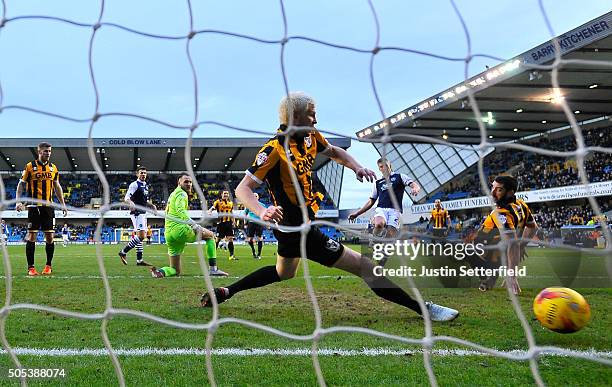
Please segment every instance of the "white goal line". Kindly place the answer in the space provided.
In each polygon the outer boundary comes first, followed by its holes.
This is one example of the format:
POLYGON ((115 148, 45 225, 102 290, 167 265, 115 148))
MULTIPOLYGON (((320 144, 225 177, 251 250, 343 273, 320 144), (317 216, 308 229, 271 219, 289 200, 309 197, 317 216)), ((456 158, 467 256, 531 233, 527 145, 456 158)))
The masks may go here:
MULTIPOLYGON (((280 348, 216 348, 211 351, 214 356, 237 356, 241 357, 258 356, 311 356, 311 348, 284 349, 280 348)), ((421 355, 423 350, 406 350, 377 347, 375 348, 349 349, 335 348, 322 348, 317 351, 319 356, 343 356, 347 357, 364 356, 400 356, 421 355)), ((26 348, 18 347, 13 349, 16 355, 44 356, 57 357, 91 356, 98 357, 108 356, 108 352, 105 348, 100 349, 54 348, 48 349, 26 348)), ((140 348, 114 349, 114 353, 119 356, 177 356, 190 355, 203 356, 207 353, 203 348, 156 348, 146 347, 140 348)), ((491 356, 493 355, 474 350, 456 349, 435 349, 430 352, 435 356, 446 357, 459 356, 491 356)), ((589 357, 612 358, 612 351, 599 351, 591 349, 589 350, 570 350, 575 354, 589 357)), ((527 356, 527 350, 498 351, 515 356, 527 356)), ((567 354, 552 352, 542 352, 540 356, 570 357, 567 354)), ((6 354, 6 350, 1 350, 0 354, 6 354)))

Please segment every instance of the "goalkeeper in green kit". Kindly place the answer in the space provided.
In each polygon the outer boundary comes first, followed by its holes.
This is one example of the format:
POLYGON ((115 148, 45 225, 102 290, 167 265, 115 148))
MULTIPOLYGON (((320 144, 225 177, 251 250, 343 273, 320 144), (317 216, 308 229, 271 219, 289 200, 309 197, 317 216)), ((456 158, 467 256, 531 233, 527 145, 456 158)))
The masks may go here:
POLYGON ((193 183, 191 178, 188 174, 184 173, 179 176, 177 188, 173 191, 168 199, 166 210, 165 227, 165 238, 170 262, 170 266, 158 268, 152 267, 151 272, 153 277, 158 278, 169 277, 179 275, 181 271, 181 263, 180 259, 185 247, 186 243, 192 243, 198 241, 198 234, 200 234, 201 238, 206 244, 206 253, 209 263, 209 274, 212 276, 227 276, 228 274, 218 269, 216 265, 216 250, 214 233, 194 222, 189 216, 187 212, 189 199, 189 195, 192 191, 192 187, 193 183), (178 219, 183 220, 184 223, 177 220, 178 219))

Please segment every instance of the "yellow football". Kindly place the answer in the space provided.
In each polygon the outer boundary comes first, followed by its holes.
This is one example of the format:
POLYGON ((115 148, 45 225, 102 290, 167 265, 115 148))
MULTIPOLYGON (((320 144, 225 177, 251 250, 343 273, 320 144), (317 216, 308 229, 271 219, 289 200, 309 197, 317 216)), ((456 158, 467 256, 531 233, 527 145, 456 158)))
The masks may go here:
POLYGON ((590 307, 584 297, 579 293, 569 288, 555 287, 543 289, 535 298, 533 305, 534 314, 540 323, 545 327, 553 331, 561 333, 573 333, 583 328, 589 321, 591 316, 590 307))

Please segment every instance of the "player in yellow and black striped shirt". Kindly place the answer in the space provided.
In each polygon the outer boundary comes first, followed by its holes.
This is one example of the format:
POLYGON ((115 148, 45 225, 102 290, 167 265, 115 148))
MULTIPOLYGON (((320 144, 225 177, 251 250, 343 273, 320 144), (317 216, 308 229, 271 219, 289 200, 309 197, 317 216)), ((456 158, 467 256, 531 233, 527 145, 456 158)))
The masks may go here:
POLYGON ((209 215, 214 210, 218 211, 217 237, 217 249, 220 241, 224 239, 228 241, 229 259, 234 260, 238 259, 234 255, 234 246, 233 242, 234 234, 233 226, 234 224, 233 217, 229 216, 223 216, 223 214, 231 215, 233 210, 233 203, 230 197, 230 192, 226 190, 222 192, 221 198, 215 201, 209 210, 209 215))
POLYGON ((47 275, 52 273, 51 264, 54 252, 54 233, 55 219, 52 196, 54 192, 62 207, 63 215, 67 216, 67 212, 63 196, 63 191, 59 182, 59 172, 56 166, 50 162, 50 158, 52 149, 51 144, 45 142, 38 144, 38 158, 26 165, 16 191, 16 211, 22 211, 25 205, 21 202, 23 198, 22 194, 24 190, 28 198, 35 199, 42 202, 29 201, 27 205, 28 211, 28 233, 26 237, 26 254, 28 266, 28 275, 32 276, 39 275, 34 266, 35 246, 38 231, 42 230, 45 234, 47 262, 42 274, 47 275))
MULTIPOLYGON (((476 242, 483 242, 490 246, 494 246, 501 241, 503 235, 509 239, 507 254, 507 267, 513 269, 518 266, 524 254, 524 249, 529 240, 534 236, 537 226, 526 203, 515 196, 518 186, 517 180, 513 176, 502 175, 496 177, 491 188, 493 198, 496 204, 496 208, 486 218, 480 228, 476 237, 476 242)), ((489 248, 476 266, 483 264, 489 267, 498 267, 501 263, 501 251, 489 248)), ((514 293, 518 294, 521 290, 516 276, 508 276, 506 279, 514 293)), ((480 289, 484 291, 493 287, 497 277, 489 277, 481 282, 480 289)), ((473 259, 470 263, 474 265, 473 259)))
MULTIPOLYGON (((420 305, 394 283, 376 270, 377 266, 370 259, 326 236, 316 226, 310 226, 305 236, 305 255, 301 250, 302 234, 294 229, 289 231, 286 226, 299 226, 314 220, 322 195, 314 191, 312 181, 312 170, 317 154, 321 153, 338 163, 354 171, 358 180, 366 179, 371 183, 377 178, 374 172, 361 166, 348 152, 329 143, 315 127, 317 121, 314 99, 302 92, 291 93, 282 100, 279 109, 280 127, 276 136, 268 141, 261 149, 236 190, 236 196, 248 209, 259 216, 261 220, 281 226, 273 232, 278 241, 276 264, 262 267, 228 286, 214 289, 214 295, 219 304, 241 291, 255 288, 292 278, 296 275, 300 258, 306 258, 327 266, 338 268, 362 278, 377 295, 387 300, 421 313, 420 305), (259 203, 253 189, 266 182, 274 204, 266 208, 259 203), (291 170, 297 179, 297 188, 291 180, 291 170), (288 145, 288 154, 284 149, 288 145)), ((431 303, 426 303, 431 319, 437 321, 447 321, 456 318, 458 311, 431 303)), ((201 300, 203 306, 212 307, 212 295, 206 292, 201 300)), ((282 294, 282 287, 277 290, 282 294)))
POLYGON ((432 210, 430 219, 429 224, 433 224, 433 237, 444 237, 451 225, 451 220, 448 211, 442 207, 440 199, 437 199, 432 210))

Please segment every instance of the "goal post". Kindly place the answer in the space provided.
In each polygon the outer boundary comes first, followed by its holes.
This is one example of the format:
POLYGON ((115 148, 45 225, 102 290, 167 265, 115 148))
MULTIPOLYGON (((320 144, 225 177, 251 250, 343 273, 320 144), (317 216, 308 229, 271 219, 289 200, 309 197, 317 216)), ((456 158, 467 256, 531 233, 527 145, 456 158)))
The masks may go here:
MULTIPOLYGON (((129 242, 134 232, 134 228, 115 228, 113 234, 113 238, 111 242, 114 243, 120 244, 129 242)), ((163 229, 159 228, 152 228, 151 244, 159 244, 163 243, 163 229)), ((144 242, 148 242, 146 236, 144 242)))

